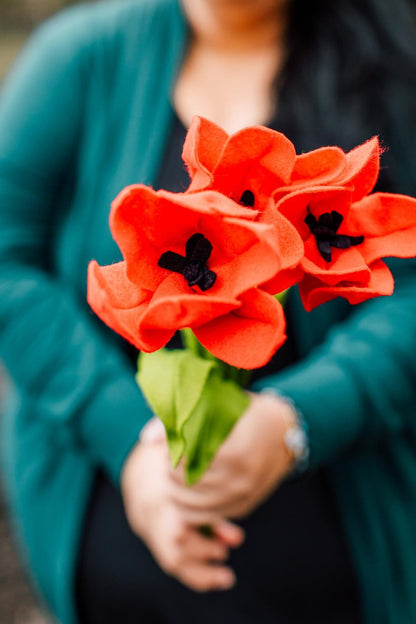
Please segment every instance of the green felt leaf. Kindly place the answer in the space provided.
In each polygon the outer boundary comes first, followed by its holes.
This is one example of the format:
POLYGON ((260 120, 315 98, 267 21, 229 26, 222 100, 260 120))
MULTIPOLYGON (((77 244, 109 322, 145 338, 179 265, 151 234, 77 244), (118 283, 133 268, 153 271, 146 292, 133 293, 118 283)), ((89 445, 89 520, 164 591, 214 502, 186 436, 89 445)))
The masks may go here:
POLYGON ((233 381, 222 379, 217 371, 212 371, 203 389, 199 401, 185 425, 183 433, 185 442, 184 453, 186 458, 185 473, 187 484, 192 485, 203 475, 217 452, 239 418, 247 408, 249 404, 249 396, 233 381))
POLYGON ((175 394, 176 406, 179 417, 180 430, 188 419, 198 402, 211 372, 215 369, 215 362, 201 358, 188 350, 182 350, 183 356, 180 360, 176 382, 175 394))
POLYGON ((165 427, 170 454, 173 465, 176 466, 182 456, 185 449, 185 444, 183 436, 183 427, 199 401, 209 373, 215 366, 215 362, 203 359, 188 350, 181 350, 173 351, 165 349, 161 349, 153 353, 141 353, 138 362, 138 371, 136 379, 154 413, 161 419, 165 427))
MULTIPOLYGON (((237 368, 228 364, 217 358, 208 351, 198 340, 190 328, 186 328, 181 330, 182 339, 185 347, 202 358, 214 361, 220 374, 223 379, 229 379, 235 381, 240 387, 247 387, 251 377, 251 371, 245 369, 237 368)), ((283 294, 289 292, 285 290, 283 294)))
POLYGON ((200 345, 192 335, 188 334, 186 338, 188 349, 175 351, 164 349, 149 354, 145 353, 140 354, 136 379, 153 411, 162 421, 165 427, 171 460, 174 467, 185 456, 185 474, 187 483, 191 485, 201 478, 238 419, 248 407, 249 401, 248 395, 241 389, 240 384, 249 371, 233 368, 217 360, 200 345))

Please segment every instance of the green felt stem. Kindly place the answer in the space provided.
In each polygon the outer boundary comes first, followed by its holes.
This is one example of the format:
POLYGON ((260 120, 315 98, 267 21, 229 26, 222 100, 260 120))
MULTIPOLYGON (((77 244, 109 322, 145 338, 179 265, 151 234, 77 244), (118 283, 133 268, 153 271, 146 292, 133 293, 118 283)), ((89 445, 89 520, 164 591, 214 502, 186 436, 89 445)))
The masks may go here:
POLYGON ((239 418, 249 405, 249 397, 233 379, 223 377, 230 367, 212 357, 202 357, 197 341, 187 335, 187 342, 192 345, 192 349, 171 351, 163 349, 153 353, 140 353, 136 379, 153 411, 162 421, 165 427, 168 446, 173 467, 182 459, 185 458, 185 480, 190 485, 200 479, 210 464, 218 450, 239 418))
POLYGON ((244 388, 248 387, 251 377, 251 372, 250 370, 242 369, 235 369, 236 373, 235 381, 240 387, 244 388))
POLYGON ((218 371, 223 379, 234 381, 238 385, 243 388, 247 387, 249 383, 251 375, 251 370, 240 369, 227 364, 214 356, 199 342, 190 328, 186 328, 181 330, 184 346, 196 355, 205 359, 215 362, 218 371))
POLYGON ((184 346, 188 349, 193 353, 205 359, 216 359, 210 353, 198 340, 193 332, 189 327, 184 329, 180 330, 184 346))
POLYGON ((204 537, 208 539, 212 539, 215 535, 215 531, 211 525, 201 525, 199 528, 199 533, 204 537))
POLYGON ((289 288, 275 295, 274 295, 278 302, 279 301, 280 302, 283 307, 287 299, 290 289, 291 288, 289 288))

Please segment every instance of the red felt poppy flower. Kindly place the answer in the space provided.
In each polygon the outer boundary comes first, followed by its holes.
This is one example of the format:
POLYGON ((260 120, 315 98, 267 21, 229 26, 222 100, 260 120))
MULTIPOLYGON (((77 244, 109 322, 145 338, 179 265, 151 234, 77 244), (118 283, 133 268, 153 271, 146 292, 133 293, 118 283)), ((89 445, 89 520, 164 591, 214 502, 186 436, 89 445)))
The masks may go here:
POLYGON ((191 327, 199 340, 213 355, 234 366, 254 369, 265 364, 285 339, 285 323, 282 307, 274 298, 259 287, 273 278, 282 266, 278 229, 271 225, 255 222, 256 211, 241 206, 221 194, 211 191, 190 194, 155 191, 140 184, 125 188, 113 203, 110 219, 112 233, 122 252, 125 261, 111 266, 101 267, 94 261, 90 264, 88 282, 88 302, 102 320, 141 350, 149 352, 164 346, 177 329, 191 327))
POLYGON ((330 299, 341 295, 354 304, 375 296, 392 294, 394 284, 390 271, 381 258, 390 257, 412 257, 416 255, 416 200, 407 196, 379 193, 365 197, 359 201, 354 201, 354 195, 362 192, 369 184, 362 181, 350 190, 342 187, 319 187, 299 190, 287 195, 277 203, 277 210, 287 217, 296 228, 304 241, 305 254, 300 266, 305 275, 298 286, 305 309, 309 310, 330 299))
POLYGON ((285 135, 261 126, 257 126, 246 128, 230 136, 215 123, 195 115, 188 132, 182 154, 191 178, 191 183, 188 192, 205 189, 214 189, 230 197, 243 205, 258 209, 260 218, 272 193, 276 201, 296 189, 320 185, 347 186, 353 189, 353 199, 358 200, 368 194, 374 186, 378 176, 380 148, 377 136, 346 154, 340 147, 325 147, 297 156, 293 145, 285 135))
POLYGON ((189 190, 213 189, 231 198, 245 206, 262 210, 264 200, 270 198, 273 191, 280 186, 289 184, 296 159, 294 144, 282 134, 261 126, 248 127, 230 136, 216 124, 199 116, 195 116, 188 131, 183 149, 182 157, 187 166, 191 179, 189 190))

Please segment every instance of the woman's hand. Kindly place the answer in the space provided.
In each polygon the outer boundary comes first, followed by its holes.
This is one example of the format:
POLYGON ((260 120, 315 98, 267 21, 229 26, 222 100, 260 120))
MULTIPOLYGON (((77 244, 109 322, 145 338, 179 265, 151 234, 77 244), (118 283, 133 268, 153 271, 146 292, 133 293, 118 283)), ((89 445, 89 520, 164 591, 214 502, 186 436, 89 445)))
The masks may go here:
POLYGON ((203 511, 228 518, 237 518, 246 515, 252 511, 264 500, 268 497, 290 471, 294 460, 284 442, 284 435, 288 428, 294 424, 296 415, 288 403, 274 396, 263 394, 251 394, 251 404, 236 425, 220 449, 210 468, 199 482, 191 488, 184 488, 181 469, 171 472, 172 478, 171 496, 174 503, 185 509, 191 514, 197 514, 203 511))
MULTIPOLYGON (((127 518, 132 529, 147 545, 155 559, 163 570, 176 578, 193 590, 200 591, 227 589, 231 588, 235 581, 234 572, 224 564, 228 554, 229 548, 239 546, 244 538, 243 530, 231 523, 218 518, 216 514, 198 513, 197 524, 190 523, 188 511, 173 500, 170 493, 172 483, 170 475, 171 469, 166 444, 161 436, 144 435, 142 441, 133 448, 124 465, 121 478, 121 487, 127 518), (197 527, 203 524, 210 524, 215 534, 209 538, 203 536, 197 527)), ((176 492, 182 487, 177 485, 176 492)))

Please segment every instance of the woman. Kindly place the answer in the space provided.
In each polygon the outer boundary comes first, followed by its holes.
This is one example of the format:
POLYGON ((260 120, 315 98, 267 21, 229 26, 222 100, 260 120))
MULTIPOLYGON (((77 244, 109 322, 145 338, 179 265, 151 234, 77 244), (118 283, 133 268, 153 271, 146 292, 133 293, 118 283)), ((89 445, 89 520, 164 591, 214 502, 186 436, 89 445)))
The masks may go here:
POLYGON ((180 8, 177 0, 125 1, 75 8, 38 31, 6 84, 0 106, 1 133, 0 298, 1 354, 14 382, 4 422, 4 466, 10 502, 27 558, 43 595, 62 622, 173 622, 177 621, 294 622, 356 622, 405 624, 415 619, 416 543, 412 524, 416 516, 414 399, 415 395, 415 281, 412 263, 397 263, 396 294, 389 300, 371 302, 352 311, 343 301, 330 304, 307 316, 293 295, 288 307, 294 334, 286 357, 291 366, 257 381, 255 388, 272 387, 295 401, 296 413, 285 399, 257 394, 199 487, 189 493, 169 470, 164 443, 148 434, 137 444, 139 432, 151 416, 134 381, 127 346, 94 319, 85 306, 86 265, 93 256, 103 265, 120 258, 107 226, 109 203, 124 185, 138 181, 172 187, 177 178, 178 148, 184 131, 171 106, 186 126, 194 112, 205 115, 231 131, 248 124, 269 123, 291 136, 300 151, 335 142, 348 149, 378 132, 391 148, 383 162, 390 166, 382 184, 392 190, 415 194, 410 174, 415 156, 409 129, 414 127, 412 14, 406 4, 351 0, 336 3, 274 0, 186 0, 180 8), (277 487, 294 466, 283 442, 285 429, 301 411, 309 431, 310 471, 277 487), (201 597, 162 573, 151 559, 143 541, 161 567, 193 590, 215 590, 201 597), (215 527, 214 539, 204 540, 197 528, 208 521, 215 527), (240 528, 225 519, 247 515, 245 545, 240 528), (229 565, 223 563, 231 547, 237 547, 229 565))

